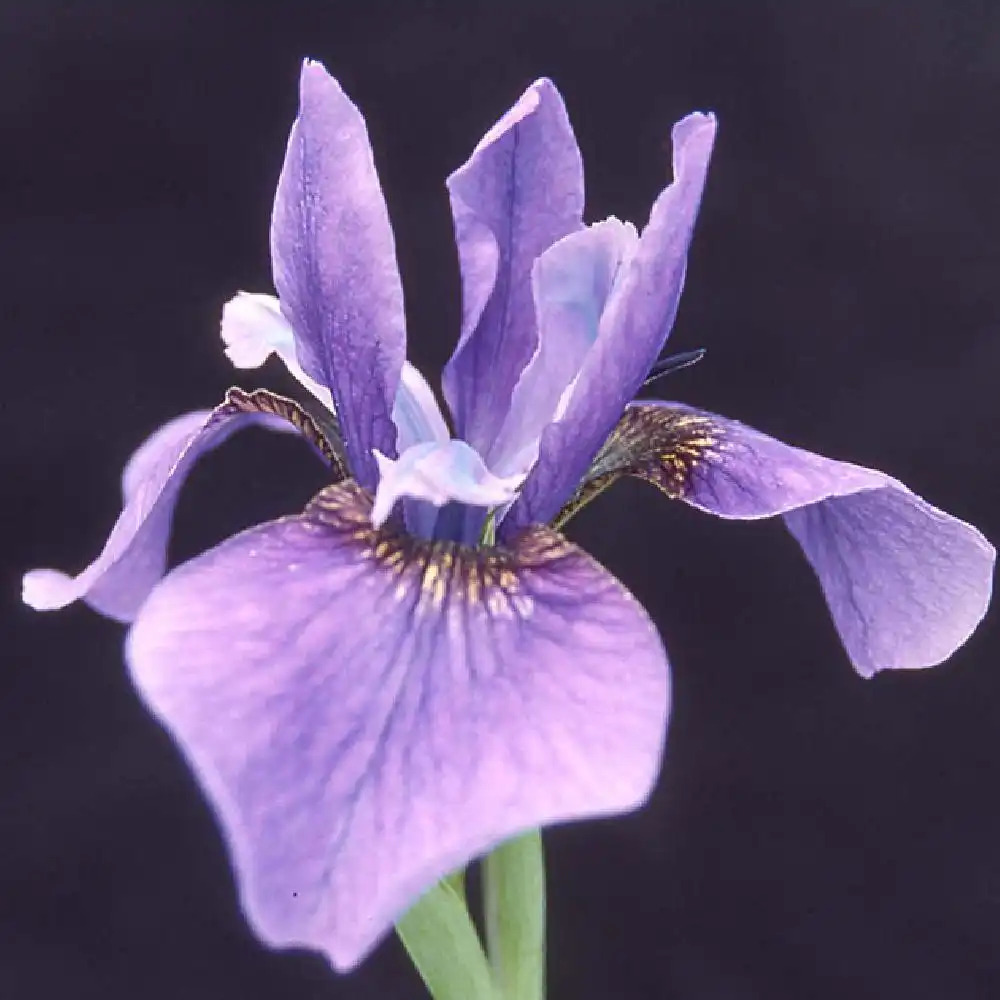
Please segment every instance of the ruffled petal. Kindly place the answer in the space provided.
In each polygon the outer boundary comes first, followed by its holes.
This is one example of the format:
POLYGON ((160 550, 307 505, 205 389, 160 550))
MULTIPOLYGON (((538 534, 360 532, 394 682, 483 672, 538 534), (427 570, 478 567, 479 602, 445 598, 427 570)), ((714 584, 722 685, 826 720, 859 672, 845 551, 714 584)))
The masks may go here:
POLYGON ((153 586, 163 576, 172 517, 181 487, 198 458, 219 446, 238 430, 254 423, 279 432, 301 432, 328 461, 339 479, 344 474, 336 455, 310 419, 290 401, 261 391, 250 393, 230 389, 225 403, 213 411, 200 411, 179 416, 155 432, 132 456, 122 475, 123 508, 99 556, 75 578, 53 569, 36 569, 24 574, 22 600, 37 610, 57 610, 81 598, 98 612, 125 623, 132 620, 153 586))
POLYGON ((363 117, 320 63, 306 61, 302 67, 299 114, 292 129, 276 195, 271 226, 271 245, 274 280, 282 308, 294 331, 297 361, 308 376, 331 390, 354 475, 364 487, 374 489, 378 475, 371 449, 395 456, 396 438, 391 412, 405 355, 405 324, 402 290, 395 256, 394 241, 363 117))
POLYGON ((373 524, 378 528, 385 522, 398 500, 408 498, 427 502, 438 508, 452 502, 475 507, 495 507, 511 502, 524 476, 497 477, 487 467, 480 456, 464 441, 450 440, 445 442, 420 444, 408 449, 397 461, 376 453, 380 476, 372 512, 373 524))
POLYGON ((463 318, 460 340, 443 374, 444 394, 454 417, 457 434, 486 455, 507 413, 513 388, 536 347, 537 336, 530 282, 531 269, 535 259, 556 241, 581 227, 583 206, 583 170, 580 154, 560 95, 552 83, 544 78, 531 86, 512 109, 498 121, 477 146, 469 160, 448 179, 463 285, 463 318))
POLYGON ((550 521, 571 495, 627 405, 632 400, 660 352, 673 324, 682 289, 688 250, 702 194, 716 130, 714 115, 695 113, 678 122, 672 130, 674 182, 658 196, 636 250, 613 289, 602 315, 597 341, 587 355, 561 420, 548 426, 542 437, 538 460, 508 518, 510 530, 530 523, 550 521))
MULTIPOLYGON (((240 292, 224 306, 221 330, 227 355, 238 369, 259 368, 272 353, 278 356, 292 375, 332 413, 334 408, 330 391, 305 374, 298 360, 295 338, 291 325, 281 313, 278 298, 264 294, 240 292)), ((397 429, 397 448, 400 453, 419 442, 448 440, 449 432, 433 391, 418 370, 408 362, 404 362, 391 416, 397 429)))
POLYGON ((644 802, 658 774, 668 699, 667 662, 654 627, 634 598, 590 557, 547 528, 527 532, 512 551, 463 549, 452 544, 419 543, 372 529, 366 498, 348 484, 323 491, 304 514, 251 529, 170 573, 145 604, 129 638, 127 654, 135 683, 151 708, 175 737, 214 805, 230 849, 245 912, 258 934, 272 946, 312 946, 343 970, 356 965, 417 897, 439 879, 517 832, 547 824, 631 810, 644 802))
POLYGON ((514 389, 509 413, 496 442, 487 456, 491 467, 502 473, 527 472, 537 458, 540 434, 549 422, 559 416, 587 355, 597 339, 601 315, 617 276, 634 252, 638 238, 634 225, 610 218, 564 237, 537 259, 532 270, 532 284, 538 327, 538 347, 514 389))
POLYGON ((963 644, 985 614, 991 595, 995 550, 977 529, 927 503, 898 481, 878 471, 829 459, 788 445, 735 421, 678 404, 638 404, 629 408, 596 459, 583 484, 555 522, 561 524, 594 495, 625 474, 651 481, 668 495, 724 518, 752 519, 780 515, 802 547, 819 580, 838 631, 855 668, 865 677, 887 668, 915 668, 938 664, 963 644))

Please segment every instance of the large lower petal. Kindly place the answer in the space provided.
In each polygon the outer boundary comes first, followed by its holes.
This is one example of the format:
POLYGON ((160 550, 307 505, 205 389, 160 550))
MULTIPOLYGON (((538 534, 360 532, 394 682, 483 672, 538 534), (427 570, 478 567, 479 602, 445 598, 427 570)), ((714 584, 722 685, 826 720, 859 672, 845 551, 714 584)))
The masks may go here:
POLYGON ((299 114, 293 126, 276 193, 271 229, 271 245, 274 280, 283 310, 294 329, 297 361, 310 378, 329 388, 341 424, 353 474, 363 486, 374 489, 378 477, 371 449, 395 456, 396 438, 391 411, 405 354, 405 323, 402 290, 395 255, 394 240, 363 117, 320 63, 306 61, 301 72, 299 114))
POLYGON ((224 403, 212 411, 200 411, 179 416, 155 432, 132 456, 122 475, 123 508, 99 556, 74 578, 54 569, 35 569, 24 575, 23 600, 37 610, 55 610, 82 598, 98 612, 120 621, 131 621, 155 584, 163 577, 172 518, 179 493, 191 469, 201 456, 218 447, 237 430, 255 423, 280 432, 301 432, 326 459, 339 479, 344 473, 337 457, 308 416, 290 401, 260 390, 250 393, 231 388, 224 403))
POLYGON ((415 899, 434 882, 522 829, 633 809, 645 800, 658 774, 668 699, 667 663, 656 630, 634 598, 590 557, 547 528, 526 532, 512 550, 472 550, 445 543, 421 543, 372 529, 367 498, 347 484, 321 492, 303 515, 250 529, 168 575, 145 604, 129 638, 128 659, 138 689, 180 744, 215 808, 231 850, 245 911, 257 932, 271 945, 310 945, 344 970, 358 963, 415 899))
POLYGON ((638 404, 629 408, 596 459, 582 486, 556 520, 563 524, 584 502, 625 474, 648 480, 672 497, 724 518, 751 519, 781 515, 816 572, 841 638, 858 672, 867 677, 882 669, 924 667, 943 661, 966 640, 986 612, 991 595, 995 550, 977 529, 920 499, 897 480, 877 471, 829 459, 781 442, 736 421, 677 404, 638 404))
POLYGON ((533 261, 555 242, 581 226, 584 200, 582 160, 561 97, 551 81, 538 80, 481 140, 469 160, 448 179, 463 284, 463 316, 460 340, 443 374, 444 393, 455 420, 456 433, 485 456, 505 417, 517 379, 536 348, 537 336, 530 280, 533 261))
POLYGON ((572 494, 595 455, 642 384, 671 330, 682 290, 688 250, 704 186, 716 129, 715 116, 695 113, 678 122, 672 131, 674 181, 657 199, 637 247, 614 286, 603 313, 596 342, 584 362, 561 420, 550 425, 542 435, 538 461, 510 515, 511 527, 550 520, 572 494))

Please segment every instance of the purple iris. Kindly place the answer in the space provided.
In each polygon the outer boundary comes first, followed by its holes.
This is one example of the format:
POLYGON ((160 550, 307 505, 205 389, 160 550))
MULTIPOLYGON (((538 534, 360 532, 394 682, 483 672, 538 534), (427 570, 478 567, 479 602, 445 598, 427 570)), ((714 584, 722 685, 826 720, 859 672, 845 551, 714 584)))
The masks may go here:
POLYGON ((551 82, 535 82, 448 180, 463 281, 463 320, 458 344, 442 378, 452 429, 421 375, 405 362, 404 308, 391 230, 362 116, 320 64, 308 61, 271 220, 271 248, 276 296, 240 294, 224 310, 222 334, 235 365, 252 369, 276 353, 314 396, 311 409, 265 391, 231 390, 217 409, 179 417, 155 433, 130 460, 123 477, 124 508, 100 556, 76 578, 38 569, 25 576, 25 601, 42 610, 79 600, 131 626, 126 653, 135 686, 187 755, 227 835, 246 914, 265 941, 318 947, 341 969, 355 965, 414 900, 435 881, 522 830, 636 808, 648 797, 659 770, 669 701, 668 660, 650 618, 622 585, 558 530, 581 505, 624 475, 643 477, 671 496, 722 518, 782 517, 813 566, 848 654, 860 674, 939 663, 966 639, 988 607, 995 552, 979 531, 933 507, 881 472, 823 458, 779 442, 735 421, 674 403, 633 401, 673 325, 716 127, 713 115, 691 114, 673 128, 673 183, 658 196, 643 232, 614 218, 585 225, 581 158, 561 98, 551 82), (194 461, 248 423, 303 434, 328 465, 331 481, 302 512, 249 529, 165 575, 165 548, 176 496, 194 461))

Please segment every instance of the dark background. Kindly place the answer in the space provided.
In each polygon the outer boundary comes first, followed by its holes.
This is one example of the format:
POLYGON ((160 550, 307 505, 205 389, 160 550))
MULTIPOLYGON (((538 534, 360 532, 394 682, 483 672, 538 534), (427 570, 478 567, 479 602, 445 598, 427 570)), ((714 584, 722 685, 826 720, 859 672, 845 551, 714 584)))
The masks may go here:
MULTIPOLYGON (((460 294, 443 179, 536 75, 553 76, 568 102, 587 166, 589 219, 614 213, 641 223, 668 172, 669 124, 692 108, 717 110, 721 127, 672 346, 710 349, 702 365, 674 377, 663 390, 814 450, 887 469, 932 501, 1000 538, 996 456, 1000 354, 1000 7, 994 3, 906 2, 349 3, 5 0, 0 7, 0 289, 2 336, 4 653, 0 682, 0 999, 301 1000, 423 996, 395 940, 347 978, 310 953, 267 953, 244 927, 214 821, 170 742, 141 709, 123 673, 120 628, 81 607, 43 616, 17 605, 21 572, 36 564, 78 569, 98 550, 118 509, 118 473, 145 434, 178 412, 214 404, 235 379, 216 336, 220 306, 237 288, 270 291, 266 228, 303 54, 323 59, 366 113, 396 232, 410 320, 411 359, 436 378, 457 333, 460 294)), ((650 806, 634 816, 550 831, 551 999, 1000 998, 1000 690, 995 612, 963 650, 937 670, 859 680, 842 651, 808 567, 778 523, 719 523, 626 483, 580 516, 571 532, 634 590, 662 629, 674 667, 675 702, 663 774, 650 806)), ((299 508, 321 479, 305 448, 251 431, 201 465, 179 507, 174 558, 184 559, 245 525, 299 508)))

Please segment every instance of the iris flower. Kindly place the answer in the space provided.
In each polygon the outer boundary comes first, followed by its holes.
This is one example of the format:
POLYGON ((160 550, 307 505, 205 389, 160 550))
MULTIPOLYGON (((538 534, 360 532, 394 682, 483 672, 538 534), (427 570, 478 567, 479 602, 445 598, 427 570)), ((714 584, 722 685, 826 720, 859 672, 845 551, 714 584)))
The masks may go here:
POLYGON ((214 807, 229 846, 245 912, 260 936, 271 944, 314 946, 342 970, 356 965, 418 896, 440 879, 523 830, 635 809, 649 796, 660 766, 669 702, 668 659, 654 625, 625 587, 559 530, 578 508, 624 475, 645 479, 670 497, 722 518, 782 517, 813 568, 849 657, 859 674, 939 663, 964 641, 985 613, 995 552, 978 530, 933 507, 882 472, 800 451, 738 422, 679 403, 635 401, 672 328, 716 129, 712 114, 693 113, 673 126, 673 181, 657 198, 643 232, 615 218, 585 225, 582 160, 559 93, 547 79, 533 84, 447 180, 462 276, 461 334, 442 379, 449 421, 424 378, 405 361, 404 305, 390 225, 362 115, 319 63, 307 61, 273 210, 270 238, 276 296, 241 293, 224 308, 222 335, 235 366, 254 369, 275 353, 314 397, 307 407, 267 392, 232 389, 217 409, 180 416, 146 441, 124 469, 124 507, 100 556, 76 577, 39 569, 25 577, 25 601, 42 610, 81 600, 130 626, 126 659, 139 694, 176 740, 214 807), (330 482, 302 512, 251 528, 166 573, 165 548, 177 492, 198 458, 250 423, 302 434, 329 468, 330 482))

